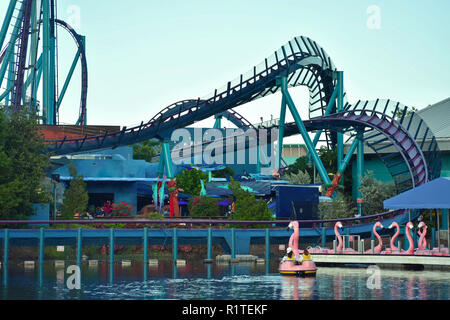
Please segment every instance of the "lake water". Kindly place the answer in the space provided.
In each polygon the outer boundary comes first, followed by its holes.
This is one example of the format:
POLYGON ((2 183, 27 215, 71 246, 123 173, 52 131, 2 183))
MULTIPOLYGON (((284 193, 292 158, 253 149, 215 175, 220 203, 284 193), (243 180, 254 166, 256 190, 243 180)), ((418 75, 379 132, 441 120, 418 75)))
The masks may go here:
POLYGON ((53 262, 45 262, 41 268, 37 265, 33 268, 26 268, 22 265, 11 263, 8 267, 6 280, 3 266, 1 270, 2 280, 0 290, 1 299, 25 299, 29 300, 42 299, 58 300, 71 299, 105 300, 120 299, 142 300, 169 299, 194 299, 217 300, 225 299, 248 300, 361 300, 404 300, 409 299, 432 300, 449 300, 450 284, 450 272, 430 271, 401 271, 380 269, 378 282, 373 279, 375 272, 366 268, 319 268, 316 278, 301 278, 280 276, 277 272, 278 263, 272 262, 270 266, 253 264, 217 264, 207 265, 197 261, 188 261, 186 266, 175 267, 170 261, 162 262, 157 266, 144 267, 142 263, 133 261, 132 266, 122 266, 120 262, 111 265, 104 260, 94 267, 83 264, 81 268, 81 289, 68 289, 67 283, 71 274, 67 273, 67 268, 72 262, 66 261, 65 267, 55 267, 53 262))

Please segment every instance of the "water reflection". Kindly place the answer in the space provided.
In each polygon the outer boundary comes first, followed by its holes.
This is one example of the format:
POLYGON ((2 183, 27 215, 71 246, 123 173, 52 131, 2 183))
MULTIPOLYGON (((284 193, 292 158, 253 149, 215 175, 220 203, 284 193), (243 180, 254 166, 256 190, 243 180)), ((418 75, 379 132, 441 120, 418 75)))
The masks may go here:
POLYGON ((276 299, 292 300, 327 299, 343 300, 356 299, 392 299, 396 300, 417 299, 447 299, 450 285, 450 272, 380 270, 381 289, 369 289, 367 283, 369 275, 364 268, 319 268, 316 278, 301 278, 280 276, 277 269, 278 265, 274 260, 271 264, 240 263, 236 264, 203 264, 202 262, 188 261, 185 266, 175 264, 171 261, 162 261, 157 265, 149 265, 134 261, 131 266, 101 261, 96 265, 81 264, 82 285, 80 290, 68 290, 66 281, 70 275, 65 270, 74 262, 66 261, 64 267, 56 267, 54 263, 37 264, 37 268, 27 269, 22 265, 13 264, 2 266, 3 278, 0 291, 2 299, 158 299, 276 299))

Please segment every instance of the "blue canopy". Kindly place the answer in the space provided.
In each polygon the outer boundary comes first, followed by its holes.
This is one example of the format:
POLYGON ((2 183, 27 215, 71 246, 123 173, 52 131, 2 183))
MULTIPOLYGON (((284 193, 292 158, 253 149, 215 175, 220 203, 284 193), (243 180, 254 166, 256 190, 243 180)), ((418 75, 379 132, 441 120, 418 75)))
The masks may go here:
POLYGON ((387 209, 450 209, 450 178, 438 178, 427 183, 393 197, 384 201, 384 208, 387 209))

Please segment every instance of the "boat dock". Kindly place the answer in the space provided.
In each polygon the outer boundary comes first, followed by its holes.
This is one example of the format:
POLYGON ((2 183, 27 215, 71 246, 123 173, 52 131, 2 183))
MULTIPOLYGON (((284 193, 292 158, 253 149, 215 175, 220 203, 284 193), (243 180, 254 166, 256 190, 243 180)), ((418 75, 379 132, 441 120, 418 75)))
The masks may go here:
POLYGON ((311 257, 318 267, 323 266, 359 266, 376 265, 382 268, 417 270, 446 270, 450 271, 450 256, 432 256, 410 255, 397 255, 375 254, 311 254, 311 257))

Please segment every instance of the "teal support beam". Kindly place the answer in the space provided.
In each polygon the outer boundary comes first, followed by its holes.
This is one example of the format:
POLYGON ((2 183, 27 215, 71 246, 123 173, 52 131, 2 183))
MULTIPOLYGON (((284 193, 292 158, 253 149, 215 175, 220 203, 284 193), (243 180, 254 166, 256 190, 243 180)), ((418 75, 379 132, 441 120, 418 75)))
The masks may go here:
POLYGON ((55 0, 50 0, 50 18, 49 22, 50 24, 49 29, 50 27, 49 44, 50 53, 49 60, 49 80, 48 78, 49 84, 49 102, 51 110, 51 115, 52 119, 50 124, 56 125, 56 93, 57 95, 56 88, 56 32, 55 27, 56 29, 55 18, 55 0))
POLYGON ((278 160, 277 167, 281 167, 281 162, 283 145, 284 133, 285 126, 286 108, 286 99, 284 95, 282 95, 281 109, 280 114, 279 126, 278 141, 278 157, 277 162, 278 160))
POLYGON ((3 248, 3 265, 6 266, 8 265, 9 259, 9 231, 8 229, 4 229, 4 233, 3 248))
POLYGON ((53 117, 54 113, 51 96, 51 70, 51 61, 50 56, 51 54, 50 49, 51 45, 50 26, 50 11, 49 0, 44 0, 42 3, 42 8, 43 16, 42 20, 43 38, 43 54, 42 52, 43 61, 42 65, 43 71, 43 116, 44 124, 53 125, 53 117))
POLYGON ((349 149, 339 168, 338 167, 338 172, 339 174, 343 174, 347 166, 350 162, 352 156, 355 151, 359 145, 359 140, 355 138, 349 149))
MULTIPOLYGON (((169 141, 163 141, 161 145, 161 152, 160 156, 163 160, 163 164, 167 172, 167 176, 170 178, 174 177, 173 165, 172 164, 170 152, 169 141)), ((159 167, 160 169, 161 167, 161 162, 159 167)))
POLYGON ((434 228, 432 228, 431 245, 432 245, 431 248, 435 248, 436 246, 436 229, 434 228))
POLYGON ((114 228, 112 228, 110 229, 109 250, 109 261, 111 265, 114 263, 114 228))
MULTIPOLYGON (((338 86, 336 86, 328 103, 324 116, 328 115, 333 112, 332 111, 334 106, 338 91, 338 86)), ((317 131, 314 137, 313 142, 314 147, 316 147, 321 135, 323 131, 321 129, 317 131)), ((307 158, 309 163, 311 161, 311 157, 308 151, 307 158)))
POLYGON ((147 269, 146 266, 148 262, 148 229, 146 226, 143 231, 144 235, 143 236, 143 255, 144 269, 147 269))
POLYGON ((164 150, 162 147, 161 149, 159 162, 158 169, 158 176, 161 178, 163 178, 164 174, 164 169, 165 167, 164 162, 165 164, 164 157, 164 150))
POLYGON ((286 77, 282 77, 278 79, 280 80, 282 94, 285 96, 287 104, 297 126, 304 140, 308 150, 312 154, 313 161, 325 186, 331 185, 331 181, 323 165, 323 164, 316 151, 301 118, 291 97, 287 89, 287 81, 286 77))
POLYGON ((12 97, 12 89, 14 85, 15 75, 15 57, 14 53, 13 53, 10 58, 8 69, 7 89, 8 95, 6 96, 5 105, 8 106, 10 105, 10 101, 12 97))
POLYGON ((449 209, 442 209, 442 230, 449 230, 449 209))
POLYGON ((361 179, 363 178, 364 172, 364 140, 363 131, 358 131, 357 134, 355 141, 356 140, 358 141, 357 156, 357 172, 356 181, 357 199, 357 203, 358 215, 363 215, 363 208, 362 203, 363 199, 362 198, 362 194, 360 190, 361 184, 361 179))
POLYGON ((221 127, 221 122, 222 116, 216 116, 215 118, 215 122, 213 128, 216 129, 220 129, 221 127))
POLYGON ((323 227, 321 229, 321 246, 322 248, 326 248, 326 229, 327 228, 323 227))
POLYGON ((268 263, 270 259, 270 230, 271 229, 267 228, 265 230, 265 257, 266 263, 268 263))
MULTIPOLYGON (((34 83, 36 80, 36 75, 38 68, 37 64, 38 60, 37 55, 38 57, 39 34, 39 30, 37 22, 38 22, 38 4, 40 6, 36 0, 33 0, 31 15, 30 27, 31 35, 30 63, 30 69, 29 78, 32 78, 31 83, 34 83)), ((33 93, 33 88, 31 88, 30 92, 30 104, 29 106, 30 110, 34 110, 35 105, 36 106, 37 102, 33 93)), ((28 83, 24 89, 23 96, 23 100, 26 104, 26 92, 29 85, 28 83)))
POLYGON ((39 265, 43 263, 44 259, 44 249, 45 243, 44 245, 45 237, 45 232, 44 228, 40 228, 39 246, 39 265))
POLYGON ((6 37, 8 28, 9 28, 14 11, 17 1, 18 0, 10 0, 10 1, 5 17, 3 21, 2 27, 0 31, 0 49, 3 48, 4 41, 6 37))
POLYGON ((79 265, 81 264, 82 256, 82 230, 80 226, 77 230, 77 265, 79 265))
POLYGON ((232 228, 231 231, 231 258, 234 259, 236 258, 235 251, 235 228, 232 228))
POLYGON ((347 229, 346 232, 346 237, 347 235, 346 240, 346 248, 349 248, 349 243, 350 229, 347 229))
MULTIPOLYGON (((344 108, 343 101, 344 86, 343 85, 343 72, 341 71, 337 71, 337 87, 338 91, 337 98, 337 112, 342 112, 344 108)), ((338 131, 337 136, 337 162, 339 168, 342 164, 344 151, 343 133, 338 131)), ((343 179, 341 178, 340 182, 343 182, 343 179)))
POLYGON ((210 260, 212 259, 212 228, 208 228, 207 248, 207 259, 210 260))
MULTIPOLYGON (((26 98, 26 92, 28 88, 31 84, 37 80, 37 76, 35 72, 32 72, 27 78, 24 84, 24 88, 22 98, 24 102, 26 98)), ((42 61, 42 54, 37 61, 35 65, 36 68, 36 72, 40 73, 39 72, 40 67, 41 69, 42 61)), ((33 89, 31 92, 31 97, 34 102, 35 104, 36 102, 36 91, 35 93, 33 89)))
POLYGON ((58 113, 61 104, 63 100, 69 84, 71 80, 75 69, 80 57, 80 52, 78 51, 75 56, 70 69, 67 76, 63 86, 59 95, 58 100, 56 104, 56 110, 58 113))
POLYGON ((178 241, 177 228, 173 228, 173 261, 177 261, 178 259, 178 241))
POLYGON ((25 5, 26 2, 23 2, 20 10, 19 10, 13 30, 11 34, 3 61, 0 67, 0 89, 2 86, 2 84, 5 77, 6 71, 10 61, 11 57, 14 53, 15 44, 21 27, 25 5))

